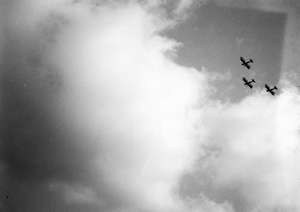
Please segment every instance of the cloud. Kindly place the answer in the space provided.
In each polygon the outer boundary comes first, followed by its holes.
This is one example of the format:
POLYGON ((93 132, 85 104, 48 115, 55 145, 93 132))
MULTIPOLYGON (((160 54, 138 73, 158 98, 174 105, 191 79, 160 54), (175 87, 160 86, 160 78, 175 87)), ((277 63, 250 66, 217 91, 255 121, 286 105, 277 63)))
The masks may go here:
MULTIPOLYGON (((223 75, 212 73, 204 69, 199 71, 177 65, 169 55, 174 55, 181 44, 160 34, 175 23, 164 15, 165 9, 155 13, 151 8, 164 7, 164 1, 138 3, 134 1, 124 3, 117 1, 110 4, 102 2, 97 5, 90 1, 48 1, 38 2, 32 0, 29 4, 18 6, 20 13, 7 22, 20 21, 15 25, 10 25, 5 48, 8 53, 3 67, 11 72, 3 74, 6 81, 3 99, 6 116, 2 117, 8 125, 3 130, 5 136, 4 149, 6 153, 3 162, 10 180, 8 184, 13 196, 27 196, 18 206, 9 205, 9 209, 17 211, 24 207, 39 208, 50 199, 56 209, 66 210, 74 206, 87 207, 93 204, 93 211, 208 211, 216 212, 252 211, 299 210, 299 151, 299 92, 286 80, 280 94, 274 97, 258 90, 238 103, 223 103, 209 98, 215 90, 210 83, 215 80, 227 80, 231 77, 230 73, 223 75), (191 175, 198 180, 188 186, 186 195, 181 194, 183 175, 191 175), (32 192, 40 201, 27 197, 32 192)), ((191 1, 177 1, 172 12, 182 14, 192 5, 191 1)), ((18 1, 14 1, 10 9, 16 7, 18 1)))
POLYGON ((8 127, 5 131, 7 156, 5 160, 10 178, 9 188, 19 185, 19 190, 14 190, 13 195, 27 196, 28 193, 35 193, 17 206, 9 205, 12 210, 19 210, 22 206, 41 208, 51 195, 54 207, 68 208, 75 204, 84 205, 93 205, 94 211, 188 211, 193 209, 182 201, 177 191, 179 180, 183 173, 190 169, 197 156, 195 139, 197 132, 193 125, 196 121, 192 115, 195 107, 205 99, 205 91, 209 89, 205 76, 194 69, 181 67, 173 62, 171 55, 176 53, 176 48, 181 44, 160 35, 163 30, 171 26, 172 21, 165 19, 161 13, 153 13, 149 8, 135 2, 124 4, 116 1, 112 4, 103 3, 97 6, 86 1, 72 3, 68 1, 42 2, 31 1, 25 5, 17 6, 11 3, 10 8, 18 7, 21 12, 8 23, 16 21, 17 25, 9 25, 10 43, 14 48, 9 48, 15 60, 7 60, 4 66, 8 69, 15 67, 13 72, 4 74, 7 79, 12 76, 14 81, 5 88, 12 93, 6 97, 7 114, 16 114, 16 118, 4 117, 8 122, 8 127), (38 207, 35 198, 40 198, 38 207), (22 47, 25 54, 18 52, 22 47))
POLYGON ((300 206, 298 202, 300 195, 299 179, 300 167, 298 162, 300 155, 298 154, 300 137, 299 131, 300 127, 300 115, 298 110, 300 106, 300 99, 299 92, 292 88, 283 88, 281 94, 274 98, 269 97, 264 91, 259 92, 247 97, 241 103, 224 105, 218 104, 206 108, 199 125, 206 130, 206 138, 203 147, 206 153, 199 159, 198 168, 198 176, 211 182, 201 186, 212 199, 226 201, 230 202, 230 198, 238 198, 233 202, 236 208, 240 203, 240 211, 251 211, 255 209, 266 211, 272 211, 280 209, 288 211, 299 210, 300 206), (218 196, 218 193, 222 193, 222 196, 218 196), (238 193, 240 197, 233 197, 237 195, 238 193))
POLYGON ((196 156, 194 150, 195 132, 188 114, 196 105, 201 96, 199 84, 203 84, 205 90, 205 78, 195 70, 181 67, 175 64, 165 56, 165 52, 173 50, 177 44, 173 41, 158 35, 156 26, 153 22, 154 18, 139 6, 135 6, 113 9, 105 7, 99 7, 96 15, 85 12, 66 29, 60 35, 51 55, 56 55, 54 62, 62 70, 65 79, 65 90, 61 94, 61 102, 64 107, 63 114, 69 124, 81 135, 93 138, 89 141, 98 149, 99 153, 90 164, 91 168, 95 169, 98 175, 103 177, 103 182, 98 182, 105 184, 121 198, 126 199, 127 204, 118 207, 127 207, 138 210, 163 211, 181 211, 184 207, 174 191, 181 174, 191 166, 196 156))

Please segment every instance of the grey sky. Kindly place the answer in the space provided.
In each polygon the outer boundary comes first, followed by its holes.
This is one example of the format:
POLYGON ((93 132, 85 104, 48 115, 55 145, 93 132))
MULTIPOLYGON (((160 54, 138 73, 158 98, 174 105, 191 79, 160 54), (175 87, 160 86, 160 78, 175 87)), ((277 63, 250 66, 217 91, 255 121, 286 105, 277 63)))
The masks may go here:
POLYGON ((252 9, 242 8, 234 8, 219 6, 213 1, 196 10, 187 21, 179 25, 176 29, 171 31, 169 35, 183 44, 179 51, 177 61, 181 64, 187 66, 192 66, 200 70, 203 66, 210 72, 217 72, 226 75, 229 71, 232 77, 226 82, 218 80, 215 84, 218 88, 218 98, 226 96, 230 100, 236 101, 248 94, 248 89, 243 86, 242 77, 253 78, 258 82, 254 86, 263 88, 265 83, 273 85, 278 83, 280 74, 284 33, 286 16, 284 13, 266 12, 252 9), (239 59, 242 55, 246 60, 250 58, 254 60, 251 70, 244 68, 239 59))

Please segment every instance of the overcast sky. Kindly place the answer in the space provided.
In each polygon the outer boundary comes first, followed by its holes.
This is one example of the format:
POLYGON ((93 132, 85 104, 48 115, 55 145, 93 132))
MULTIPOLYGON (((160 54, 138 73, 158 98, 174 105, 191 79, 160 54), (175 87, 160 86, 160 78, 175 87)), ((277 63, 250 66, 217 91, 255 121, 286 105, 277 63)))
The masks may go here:
MULTIPOLYGON (((243 1, 228 1, 226 6, 219 1, 167 0, 129 0, 123 1, 75 0, 1 0, 0 11, 1 26, 0 31, 1 86, 0 105, 0 211, 53 212, 77 211, 106 212, 136 211, 141 212, 251 212, 300 211, 300 79, 299 67, 292 65, 288 75, 293 77, 293 82, 288 79, 282 67, 287 38, 287 27, 288 13, 268 10, 269 0, 243 1), (242 77, 257 80, 252 90, 243 84, 242 77), (254 61, 249 70, 241 65, 240 56, 254 61), (278 87, 275 97, 265 91, 264 84, 278 87)), ((278 8, 295 7, 300 11, 297 0, 286 3, 276 0, 278 8)), ((300 45, 294 44, 293 51, 297 52, 300 45)), ((297 12, 294 17, 297 24, 299 16, 297 12)))

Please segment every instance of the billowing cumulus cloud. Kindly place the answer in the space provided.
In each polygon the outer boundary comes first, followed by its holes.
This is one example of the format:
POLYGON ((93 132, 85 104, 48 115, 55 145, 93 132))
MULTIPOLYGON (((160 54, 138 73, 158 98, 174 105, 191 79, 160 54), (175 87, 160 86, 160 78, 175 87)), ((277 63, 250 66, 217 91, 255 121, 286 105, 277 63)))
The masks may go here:
MULTIPOLYGON (((131 210, 144 211, 171 211, 194 210, 183 202, 177 192, 179 179, 184 172, 190 169, 197 156, 196 139, 198 133, 194 126, 195 120, 192 116, 194 110, 205 98, 205 93, 209 88, 204 75, 195 70, 182 67, 174 63, 172 59, 178 43, 159 34, 166 28, 175 24, 163 15, 163 10, 156 14, 151 7, 160 6, 160 2, 155 5, 132 2, 95 5, 88 1, 76 2, 46 2, 38 4, 33 0, 27 5, 19 6, 21 13, 16 17, 17 25, 11 25, 10 33, 20 35, 26 42, 14 45, 18 48, 23 47, 26 54, 14 52, 18 66, 25 64, 26 75, 19 69, 14 72, 22 77, 14 79, 19 87, 11 84, 16 93, 25 93, 31 101, 24 103, 13 93, 8 102, 20 102, 21 107, 14 109, 6 105, 8 111, 29 114, 24 116, 22 126, 16 126, 12 122, 6 133, 9 138, 25 136, 26 140, 7 144, 8 153, 6 162, 12 179, 11 188, 25 186, 19 193, 26 193, 33 189, 45 193, 49 192, 57 198, 62 199, 56 204, 76 205, 93 205, 95 210, 116 211, 131 210), (32 151, 32 155, 24 154, 21 147, 28 151, 32 151), (31 106, 40 107, 36 112, 31 110, 31 106), (18 135, 13 135, 13 128, 17 129, 18 135), (29 130, 28 136, 23 134, 29 130), (28 187, 29 182, 34 184, 28 187)), ((204 199, 211 208, 223 208, 204 199)), ((7 61, 7 67, 13 64, 7 61)), ((33 201, 25 200, 29 205, 33 201)), ((9 206, 15 210, 17 206, 9 206)))
POLYGON ((300 101, 299 92, 293 87, 287 89, 283 89, 280 95, 274 98, 270 98, 264 91, 259 92, 251 96, 247 97, 239 103, 234 105, 227 105, 217 104, 207 107, 199 125, 206 129, 206 140, 204 145, 205 153, 200 159, 196 169, 198 177, 203 179, 198 181, 201 185, 199 190, 204 190, 211 198, 216 200, 220 199, 229 201, 233 198, 233 203, 238 207, 244 211, 274 211, 278 210, 291 211, 295 211, 299 210, 299 201, 300 193, 299 181, 300 177, 299 154, 300 136, 299 132, 300 126, 300 113, 299 115, 300 101), (204 178, 208 183, 203 183, 204 178))
POLYGON ((190 211, 211 212, 299 210, 298 200, 300 196, 299 179, 300 168, 299 117, 300 93, 286 80, 280 94, 273 97, 262 91, 258 90, 238 103, 224 103, 210 99, 210 94, 217 91, 211 86, 211 81, 226 80, 232 76, 229 72, 224 75, 183 67, 173 62, 177 49, 181 44, 162 35, 165 29, 170 29, 180 18, 185 17, 186 11, 193 5, 192 1, 178 1, 171 3, 167 1, 115 1, 110 3, 99 1, 47 1, 39 2, 32 0, 25 4, 17 4, 23 1, 15 1, 6 5, 10 19, 6 20, 6 43, 3 48, 6 52, 3 77, 3 120, 8 124, 3 130, 5 156, 1 157, 6 172, 8 200, 0 200, 0 207, 13 211, 112 211, 190 211), (182 180, 187 176, 188 181, 182 180))
POLYGON ((190 166, 195 156, 193 152, 194 131, 189 120, 188 113, 195 104, 199 94, 198 83, 205 83, 201 75, 194 70, 186 70, 174 64, 164 56, 164 51, 171 51, 175 43, 156 35, 156 28, 152 21, 152 17, 139 7, 134 5, 130 7, 113 9, 106 7, 101 8, 93 13, 81 11, 80 20, 70 21, 70 26, 60 35, 58 43, 49 54, 57 55, 54 61, 63 72, 65 83, 64 91, 60 94, 62 106, 64 106, 63 115, 68 123, 77 131, 79 136, 91 138, 78 141, 93 145, 100 152, 90 163, 90 168, 95 169, 98 175, 104 177, 103 182, 125 199, 137 210, 176 210, 180 208, 180 204, 175 202, 172 192, 182 171, 190 166))

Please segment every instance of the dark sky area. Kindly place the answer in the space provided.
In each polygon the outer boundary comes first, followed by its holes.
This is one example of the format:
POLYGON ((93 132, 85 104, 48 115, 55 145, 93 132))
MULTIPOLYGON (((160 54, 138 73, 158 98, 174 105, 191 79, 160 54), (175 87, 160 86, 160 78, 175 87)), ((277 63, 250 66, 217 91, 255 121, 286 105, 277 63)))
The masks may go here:
MULTIPOLYGON (((39 74, 41 70, 35 71, 38 67, 32 68, 32 61, 41 61, 40 56, 34 51, 28 51, 29 56, 20 51, 22 44, 14 35, 7 31, 7 38, 4 48, 5 52, 4 59, 2 66, 5 71, 2 76, 3 111, 2 120, 6 125, 2 129, 2 134, 4 141, 3 159, 6 167, 6 183, 4 184, 5 190, 1 194, 5 194, 9 197, 3 201, 8 204, 7 211, 55 211, 58 205, 64 206, 58 198, 46 192, 42 182, 54 180, 76 180, 76 176, 72 167, 76 166, 76 170, 83 168, 80 164, 81 157, 76 152, 76 147, 68 145, 67 140, 73 139, 63 129, 64 125, 58 121, 55 113, 47 115, 48 109, 57 107, 53 98, 53 91, 56 87, 51 85, 51 80, 46 81, 46 85, 40 86, 40 82, 34 80, 33 76, 39 74), (46 90, 49 96, 45 96, 43 90, 46 90), (48 101, 52 103, 50 105, 42 104, 48 101)), ((28 49, 25 44, 24 49, 28 49)))

